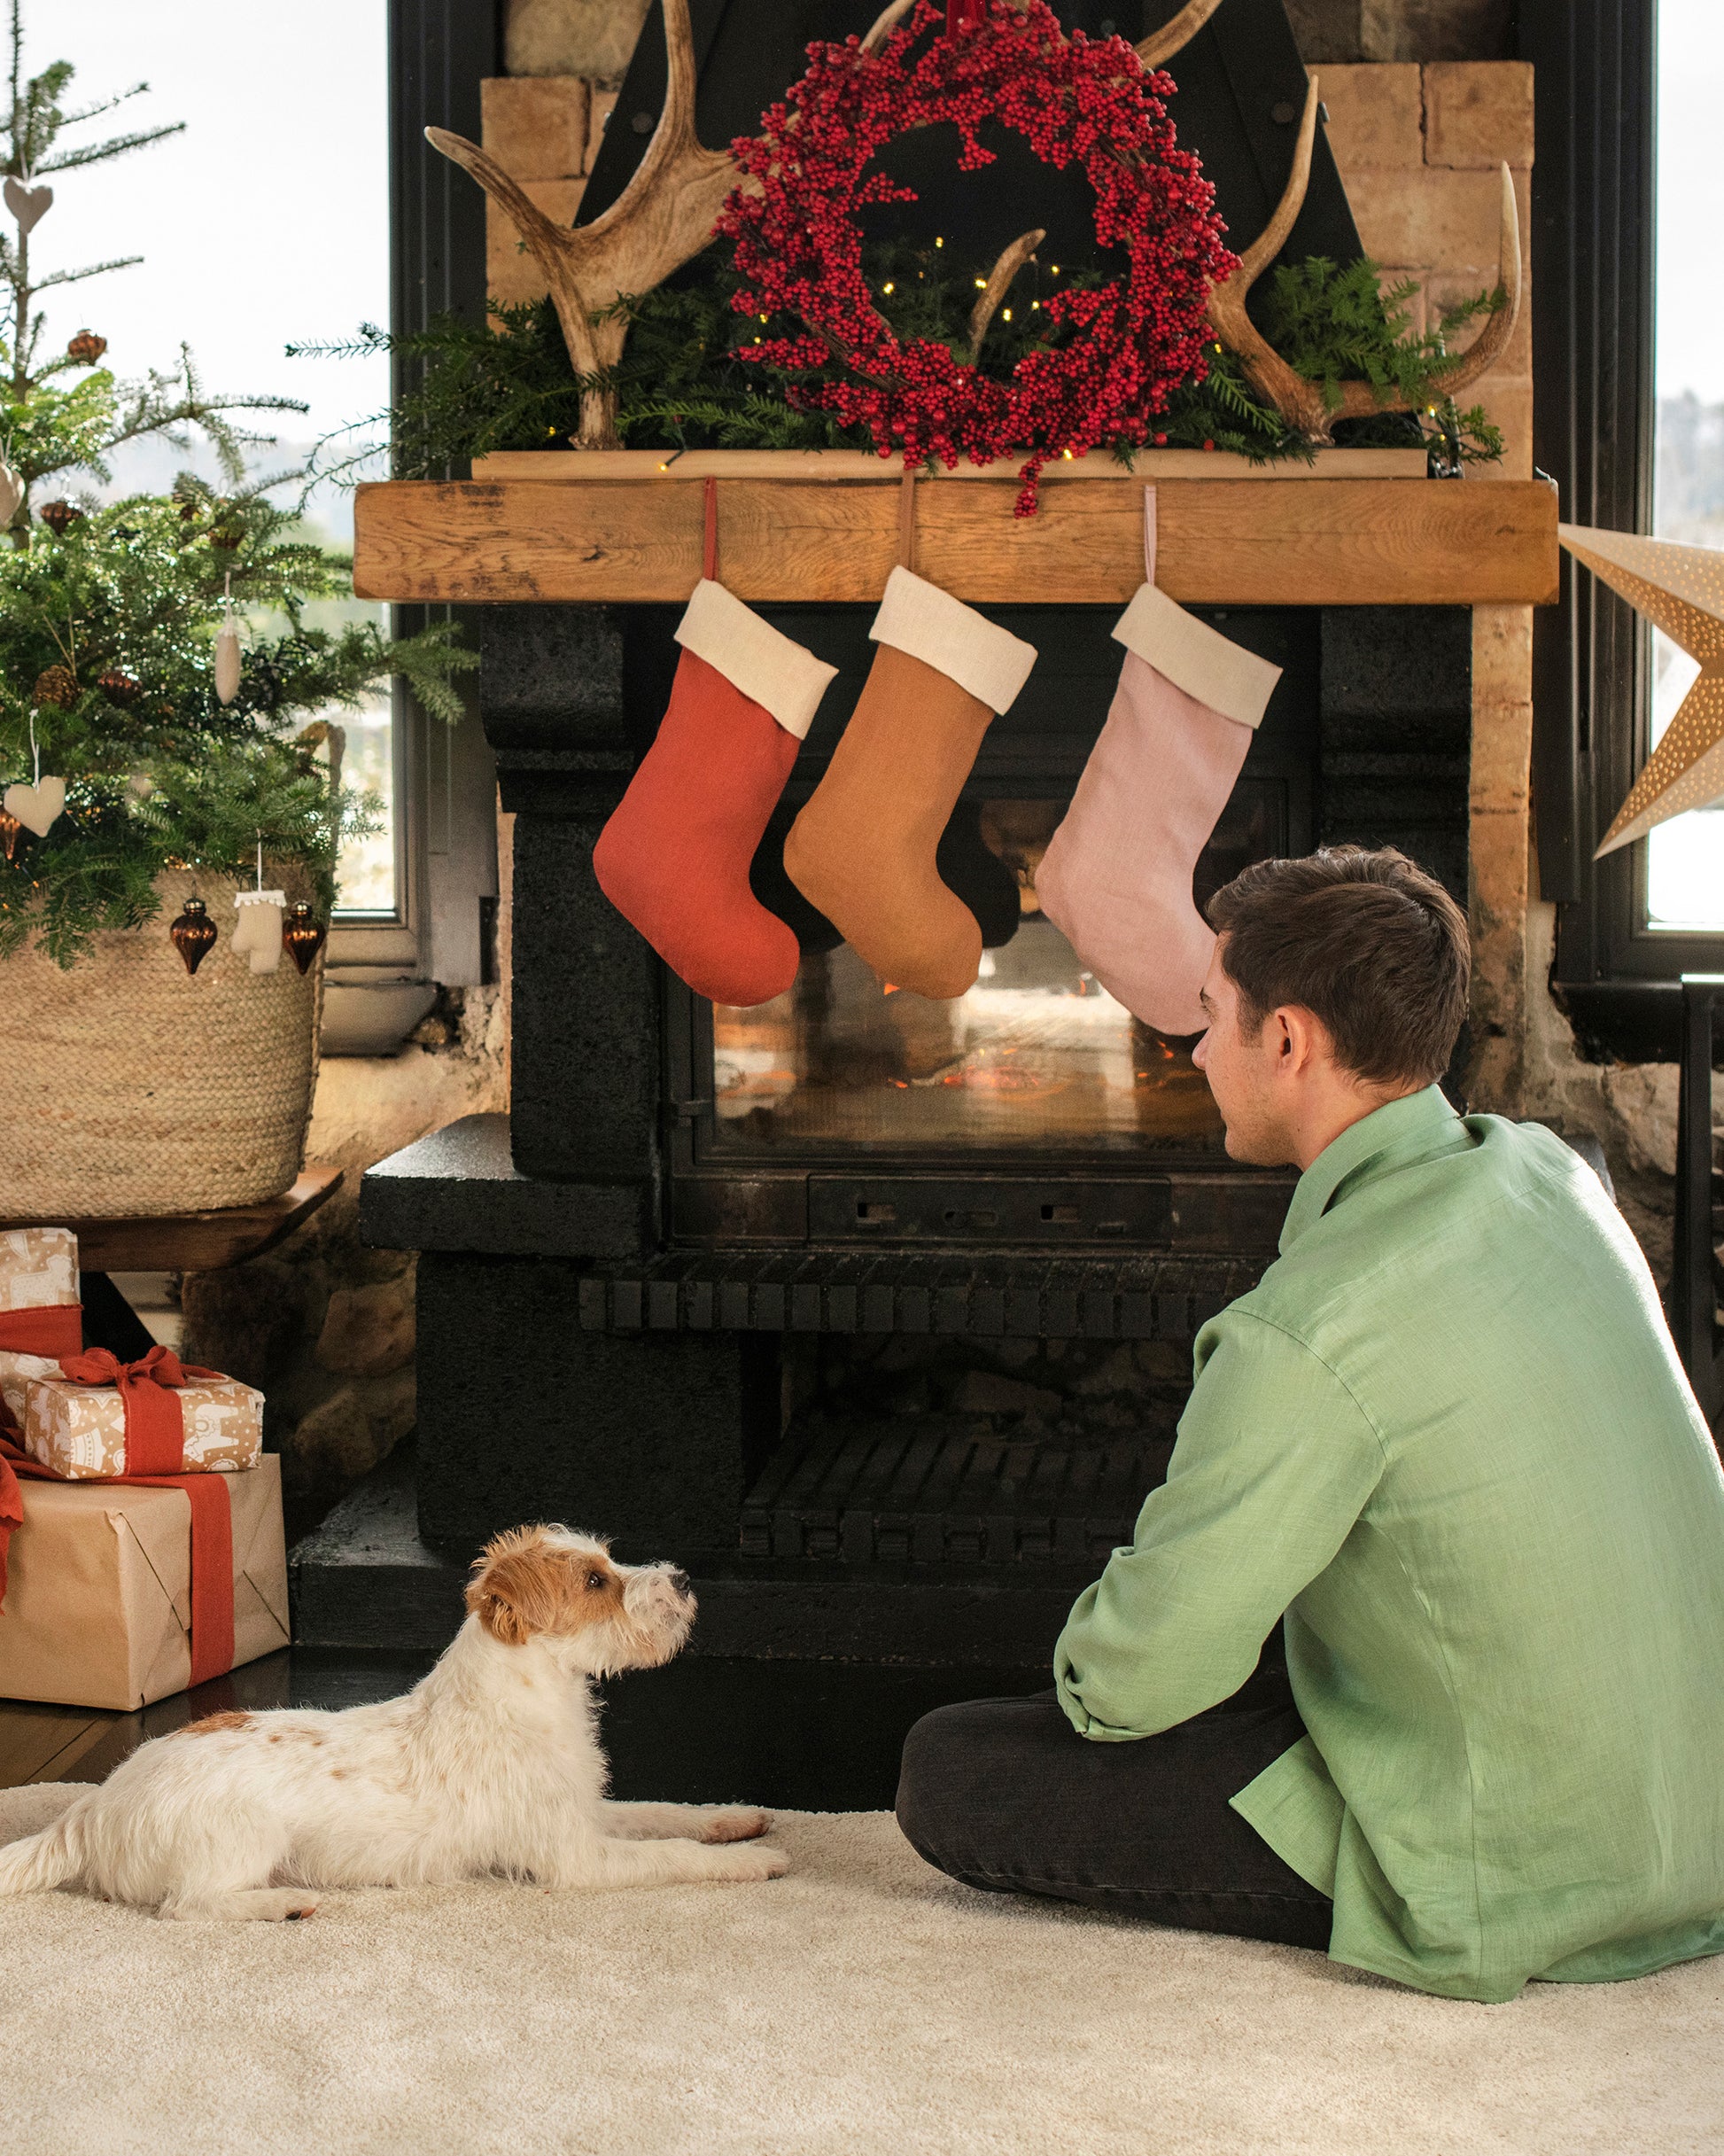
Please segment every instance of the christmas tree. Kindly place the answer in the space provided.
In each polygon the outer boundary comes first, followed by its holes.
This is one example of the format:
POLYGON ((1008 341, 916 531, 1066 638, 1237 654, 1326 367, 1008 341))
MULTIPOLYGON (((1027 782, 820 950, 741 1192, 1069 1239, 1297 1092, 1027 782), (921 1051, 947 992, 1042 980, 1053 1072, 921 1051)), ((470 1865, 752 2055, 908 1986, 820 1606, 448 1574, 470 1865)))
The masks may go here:
POLYGON ((330 707, 354 706, 393 673, 406 677, 426 710, 453 722, 462 711, 450 675, 478 662, 444 627, 393 641, 369 622, 326 630, 305 623, 309 602, 350 595, 350 563, 301 537, 292 511, 270 499, 299 475, 248 479, 245 453, 271 440, 235 417, 306 409, 286 397, 207 395, 186 347, 178 371, 124 382, 101 365, 107 340, 84 329, 60 353, 48 353, 41 294, 133 265, 135 257, 42 273, 31 256, 54 195, 48 178, 134 153, 180 130, 168 124, 79 142, 76 132, 148 88, 75 110, 66 105, 74 68, 64 59, 27 77, 20 0, 11 0, 11 112, 4 130, 4 202, 14 230, 0 237, 0 276, 10 296, 8 332, 0 337, 0 514, 12 544, 0 551, 0 959, 34 937, 63 965, 73 961, 98 930, 136 927, 159 910, 154 883, 164 869, 188 867, 217 876, 245 874, 260 843, 268 861, 302 865, 328 909, 341 838, 363 825, 368 805, 339 790, 328 752, 330 707), (153 434, 188 448, 196 429, 214 446, 221 486, 183 475, 173 494, 101 503, 89 486, 111 479, 106 456, 123 443, 153 434), (232 667, 234 614, 270 625, 252 634, 232 681, 218 661, 224 624, 232 667), (64 812, 49 815, 64 780, 64 812))

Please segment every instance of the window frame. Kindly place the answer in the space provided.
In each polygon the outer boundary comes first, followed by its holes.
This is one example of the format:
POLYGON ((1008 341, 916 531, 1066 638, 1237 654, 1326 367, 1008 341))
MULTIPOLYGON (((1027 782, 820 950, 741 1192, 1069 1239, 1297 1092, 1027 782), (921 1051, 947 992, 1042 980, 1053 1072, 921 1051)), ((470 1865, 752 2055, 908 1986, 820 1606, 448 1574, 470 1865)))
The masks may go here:
MULTIPOLYGON (((397 903, 393 916, 331 920, 327 963, 349 984, 383 977, 474 985, 489 978, 490 955, 479 918, 496 894, 494 768, 472 697, 458 728, 428 717, 400 679, 391 683, 397 903)), ((391 327, 397 335, 410 332, 443 311, 483 319, 486 300, 485 213, 483 191, 424 141, 424 127, 435 123, 476 140, 481 136, 480 82, 501 71, 501 29, 500 0, 388 0, 388 89, 391 327)), ((388 610, 388 634, 408 636, 452 610, 393 604, 388 610)), ((408 362, 392 357, 391 400, 408 385, 408 362)), ((478 647, 477 621, 467 612, 468 642, 478 647)))
MULTIPOLYGON (((1654 361, 1657 0, 1521 0, 1518 35, 1520 56, 1534 63, 1537 112, 1533 183, 1534 462, 1556 481, 1565 521, 1644 533, 1652 527, 1657 396, 1654 361)), ((1560 603, 1535 616, 1534 797, 1541 895, 1558 906, 1553 986, 1590 1048, 1629 1060, 1674 1060, 1679 1045, 1681 975, 1724 969, 1724 935, 1652 930, 1645 923, 1646 845, 1643 840, 1595 862, 1592 853, 1650 751, 1651 632, 1634 609, 1563 555, 1560 603)))

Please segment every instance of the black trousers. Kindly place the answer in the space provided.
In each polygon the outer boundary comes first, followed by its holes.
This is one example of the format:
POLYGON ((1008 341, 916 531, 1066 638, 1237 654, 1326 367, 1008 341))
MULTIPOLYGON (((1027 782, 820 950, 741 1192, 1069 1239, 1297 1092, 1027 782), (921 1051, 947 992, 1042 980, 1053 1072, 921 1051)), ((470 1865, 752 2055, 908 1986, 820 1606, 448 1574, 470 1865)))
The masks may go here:
POLYGON ((1076 1734, 1051 1692, 1028 1698, 983 1699, 941 1708, 916 1723, 905 1741, 896 1813, 904 1833, 925 1860, 966 1884, 987 1890, 1049 1895, 1163 1925, 1327 1950, 1333 1903, 1286 1865, 1227 1801, 1305 1733, 1283 1670, 1264 1668, 1230 1701, 1153 1737, 1130 1742, 1093 1742, 1076 1734))

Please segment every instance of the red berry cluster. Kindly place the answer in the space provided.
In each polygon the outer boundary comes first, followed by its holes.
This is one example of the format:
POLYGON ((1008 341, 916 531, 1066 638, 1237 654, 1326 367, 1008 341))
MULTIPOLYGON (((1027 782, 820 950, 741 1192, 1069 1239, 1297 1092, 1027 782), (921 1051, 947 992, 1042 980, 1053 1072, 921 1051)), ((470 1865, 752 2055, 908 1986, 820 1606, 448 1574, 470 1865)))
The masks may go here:
POLYGON ((760 191, 729 197, 717 230, 735 242, 738 312, 798 316, 808 334, 765 338, 740 354, 827 376, 791 393, 797 401, 869 430, 881 456, 901 453, 906 467, 1026 455, 1016 514, 1034 515, 1039 471, 1051 458, 1107 445, 1142 446, 1176 389, 1205 375, 1207 293, 1236 267, 1196 156, 1178 148, 1162 99, 1174 87, 1166 74, 1147 73, 1123 39, 1066 35, 1044 0, 991 0, 975 27, 948 38, 944 0, 922 0, 875 56, 862 53, 858 40, 811 45, 808 73, 763 115, 760 135, 732 144, 742 168, 760 191), (857 212, 866 204, 915 199, 913 191, 866 167, 883 145, 912 128, 954 122, 965 172, 994 161, 975 132, 990 117, 1024 136, 1041 161, 1059 170, 1079 161, 1095 193, 1095 237, 1128 257, 1123 277, 1043 301, 1056 329, 1075 332, 1056 348, 1031 351, 1003 382, 959 361, 946 345, 922 339, 902 343, 879 312, 863 275, 857 212))

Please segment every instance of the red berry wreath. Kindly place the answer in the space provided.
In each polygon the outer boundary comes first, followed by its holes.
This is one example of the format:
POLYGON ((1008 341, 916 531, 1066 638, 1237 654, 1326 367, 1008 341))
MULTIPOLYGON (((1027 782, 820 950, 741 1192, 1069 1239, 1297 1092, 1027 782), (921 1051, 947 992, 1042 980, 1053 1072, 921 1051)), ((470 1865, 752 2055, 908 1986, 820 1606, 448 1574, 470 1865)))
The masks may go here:
POLYGON ((730 196, 717 230, 734 240, 738 311, 799 317, 806 334, 767 337, 741 353, 794 370, 842 368, 838 377, 798 385, 792 401, 868 430, 881 456, 901 451, 906 466, 1027 455, 1016 514, 1034 514, 1039 471, 1051 458, 1101 446, 1142 446, 1176 388, 1205 374, 1208 291, 1236 267, 1196 156, 1178 148, 1162 100, 1174 86, 1164 74, 1146 72, 1123 38, 1067 37, 1044 0, 992 0, 971 27, 947 33, 944 0, 920 0, 905 22, 872 55, 857 40, 811 45, 808 72, 733 151, 760 191, 730 196), (1094 191, 1096 240, 1126 253, 1124 275, 1043 301, 1057 341, 1026 354, 1003 381, 928 338, 902 342, 879 312, 863 273, 858 212, 868 204, 915 199, 914 191, 867 167, 881 147, 909 129, 954 122, 962 142, 959 169, 970 172, 994 161, 975 132, 989 117, 1022 135, 1043 163, 1060 170, 1079 160, 1094 191))

